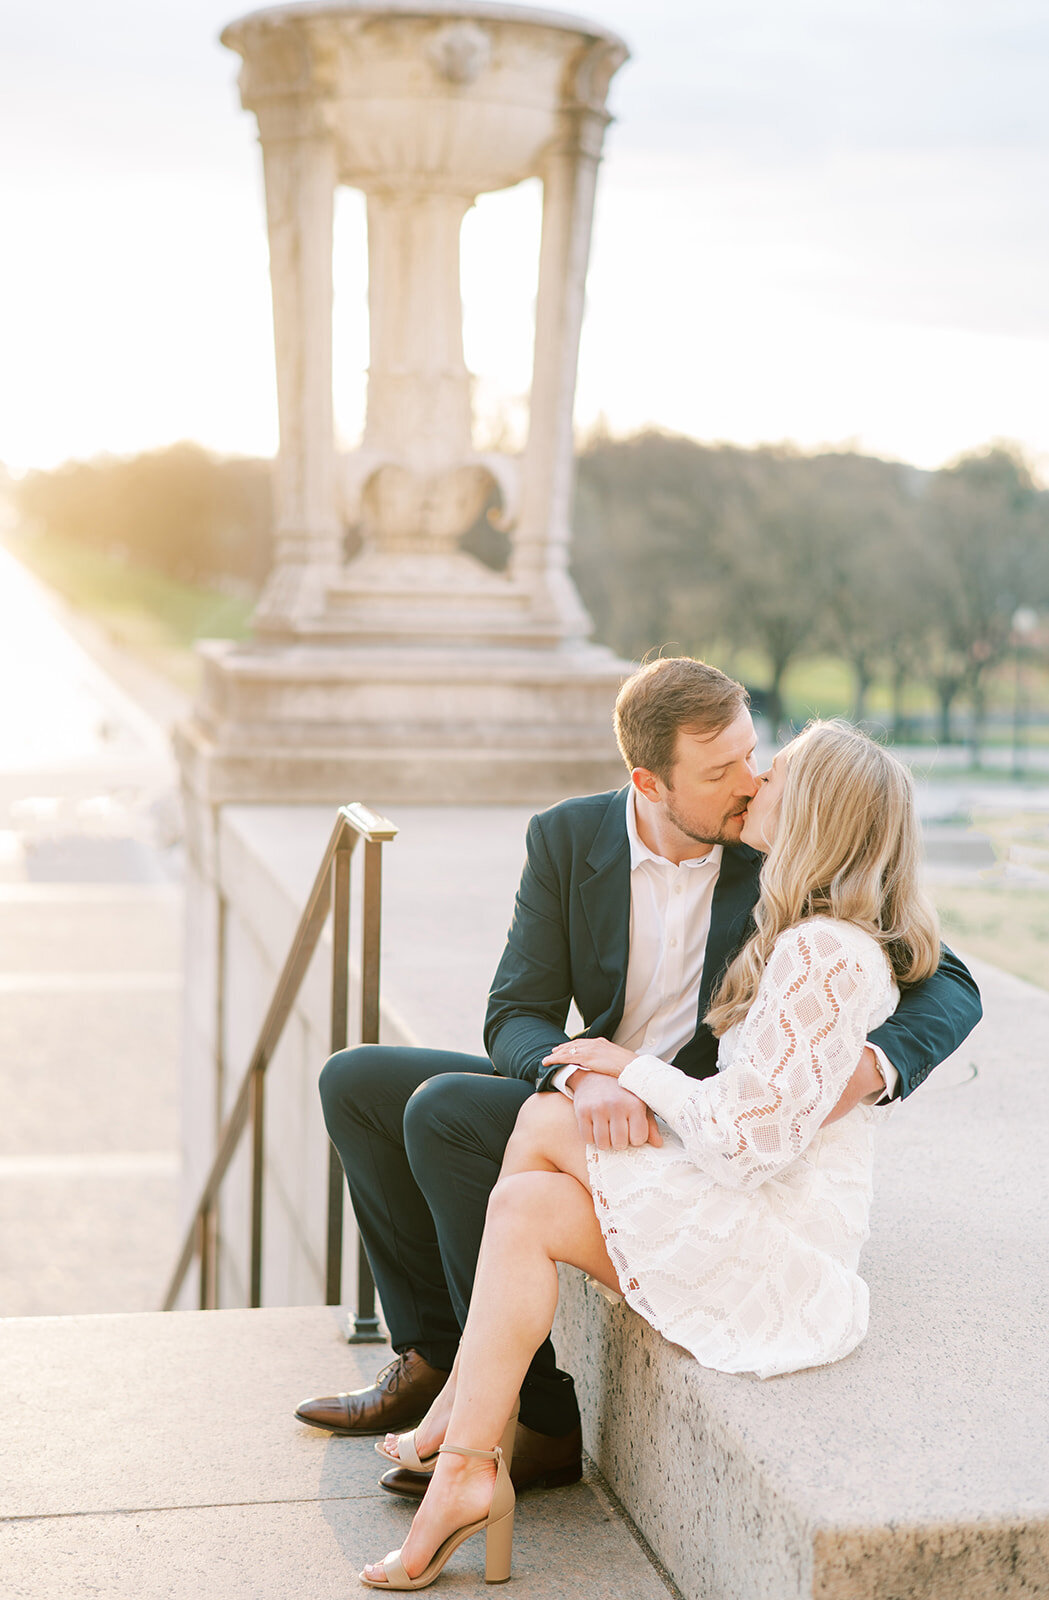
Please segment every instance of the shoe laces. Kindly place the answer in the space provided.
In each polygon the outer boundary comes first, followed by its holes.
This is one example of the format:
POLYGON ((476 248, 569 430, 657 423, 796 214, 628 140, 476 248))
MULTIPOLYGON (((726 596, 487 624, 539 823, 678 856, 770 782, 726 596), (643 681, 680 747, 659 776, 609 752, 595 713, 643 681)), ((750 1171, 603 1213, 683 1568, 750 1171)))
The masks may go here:
POLYGON ((400 1380, 404 1375, 404 1364, 406 1360, 406 1353, 399 1353, 383 1368, 379 1372, 374 1380, 375 1386, 379 1386, 385 1378, 396 1370, 396 1381, 390 1386, 391 1392, 395 1392, 400 1380))

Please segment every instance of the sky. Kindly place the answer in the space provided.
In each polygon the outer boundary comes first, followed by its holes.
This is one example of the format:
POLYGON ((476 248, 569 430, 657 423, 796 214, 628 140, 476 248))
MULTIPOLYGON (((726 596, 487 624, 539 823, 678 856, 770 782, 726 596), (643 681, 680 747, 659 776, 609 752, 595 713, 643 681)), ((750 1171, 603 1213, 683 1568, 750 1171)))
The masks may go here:
MULTIPOLYGON (((708 440, 852 447, 930 467, 999 437, 1018 441, 1049 479, 1049 0, 604 0, 577 9, 623 34, 633 54, 613 83, 592 248, 576 407, 577 428, 625 433, 650 425, 708 440)), ((239 108, 236 56, 218 44, 219 29, 241 11, 218 0, 7 0, 0 58, 0 461, 16 472, 101 453, 128 454, 192 437, 218 452, 270 454, 278 444, 265 217, 255 119, 239 108)), ((516 437, 529 382, 540 199, 536 182, 480 199, 464 225, 462 274, 466 360, 476 376, 479 444, 516 437)), ((363 422, 367 329, 363 207, 359 194, 340 191, 336 225, 335 396, 340 439, 352 446, 363 422)))

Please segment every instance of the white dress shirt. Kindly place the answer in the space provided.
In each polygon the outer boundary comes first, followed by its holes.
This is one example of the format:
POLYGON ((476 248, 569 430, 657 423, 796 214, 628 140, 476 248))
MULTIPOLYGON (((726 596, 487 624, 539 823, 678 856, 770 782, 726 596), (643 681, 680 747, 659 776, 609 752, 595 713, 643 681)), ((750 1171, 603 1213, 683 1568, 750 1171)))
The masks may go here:
MULTIPOLYGON (((707 854, 676 864, 652 852, 641 840, 636 822, 635 793, 631 788, 626 802, 626 823, 630 853, 630 905, 629 950, 623 1015, 612 1041, 624 1047, 669 1061, 694 1036, 698 1023, 698 999, 710 926, 712 900, 722 860, 722 847, 714 844, 707 854)), ((576 1068, 561 1068, 552 1082, 571 1097, 566 1080, 576 1068)))
MULTIPOLYGON (((652 852, 641 839, 637 827, 635 791, 631 787, 626 802, 626 824, 630 853, 630 914, 628 963, 623 1015, 611 1041, 640 1054, 671 1062, 679 1050, 693 1038, 698 1025, 698 997, 704 966, 714 892, 721 867, 722 845, 713 845, 706 854, 676 864, 652 852)), ((555 1074, 551 1084, 573 1098, 567 1079, 580 1068, 567 1064, 555 1074)), ((878 1048, 873 1046, 890 1095, 896 1080, 896 1072, 878 1048)), ((873 1102, 884 1097, 881 1090, 868 1098, 873 1102)))

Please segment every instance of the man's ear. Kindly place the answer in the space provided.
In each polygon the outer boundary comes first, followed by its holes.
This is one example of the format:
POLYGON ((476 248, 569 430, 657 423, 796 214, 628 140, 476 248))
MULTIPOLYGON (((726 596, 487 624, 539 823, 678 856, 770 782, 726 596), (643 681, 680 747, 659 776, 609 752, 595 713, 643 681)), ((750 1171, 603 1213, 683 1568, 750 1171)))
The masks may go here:
POLYGON ((654 803, 658 803, 662 798, 664 787, 656 776, 647 769, 636 768, 631 771, 631 780, 636 790, 645 798, 654 803))

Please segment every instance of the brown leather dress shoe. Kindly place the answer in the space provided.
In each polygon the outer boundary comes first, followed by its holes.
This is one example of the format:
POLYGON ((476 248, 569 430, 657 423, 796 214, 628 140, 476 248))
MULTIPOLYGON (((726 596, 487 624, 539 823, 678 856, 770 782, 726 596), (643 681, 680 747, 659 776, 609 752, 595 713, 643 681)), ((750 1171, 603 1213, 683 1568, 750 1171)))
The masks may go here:
POLYGON ((306 1400, 297 1407, 295 1414, 300 1421, 338 1435, 363 1436, 403 1431, 414 1426, 421 1420, 444 1385, 449 1373, 433 1368, 414 1349, 396 1357, 379 1372, 373 1385, 362 1390, 306 1400))
MULTIPOLYGON (((566 1435, 557 1437, 539 1434, 518 1422, 511 1465, 511 1477, 515 1491, 519 1493, 532 1488, 551 1488, 578 1482, 582 1474, 582 1456, 581 1431, 579 1426, 566 1435)), ((414 1473, 404 1468, 392 1468, 379 1479, 380 1485, 389 1492, 420 1500, 431 1480, 429 1476, 414 1473)))

